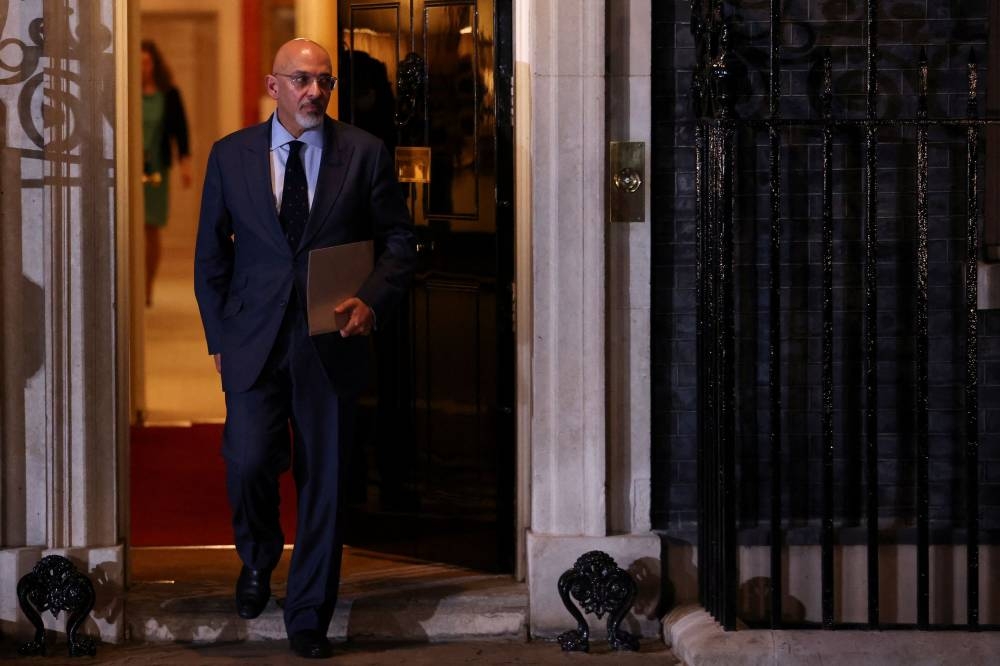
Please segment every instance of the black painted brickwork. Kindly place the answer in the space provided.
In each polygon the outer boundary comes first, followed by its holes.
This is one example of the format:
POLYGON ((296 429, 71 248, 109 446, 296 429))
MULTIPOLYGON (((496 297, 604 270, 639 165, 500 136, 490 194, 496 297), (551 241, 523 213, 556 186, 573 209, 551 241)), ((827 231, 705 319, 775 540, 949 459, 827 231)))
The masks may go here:
MULTIPOLYGON (((694 537, 697 517, 695 314, 694 128, 689 92, 694 55, 687 0, 652 2, 653 26, 653 230, 653 525, 684 538, 694 537)), ((783 133, 782 341, 784 513, 791 527, 817 525, 821 498, 821 154, 819 133, 794 129, 783 133)), ((879 464, 881 515, 886 526, 912 525, 915 495, 912 340, 915 220, 915 131, 888 128, 879 134, 879 464)), ((930 137, 929 274, 931 517, 941 536, 964 521, 962 439, 964 362, 963 259, 965 248, 965 131, 932 130, 930 137)), ((770 509, 769 396, 767 377, 769 200, 767 134, 745 131, 740 134, 736 262, 738 431, 741 527, 766 527, 770 509)), ((835 136, 835 352, 836 510, 840 526, 864 524, 862 290, 864 183, 863 135, 840 130, 835 136)), ((962 117, 966 109, 966 62, 971 47, 981 65, 981 113, 985 109, 987 1, 879 1, 879 116, 891 118, 913 117, 916 107, 916 62, 924 45, 930 62, 930 116, 962 117)), ((832 49, 836 117, 865 116, 864 2, 859 0, 783 2, 782 116, 799 118, 818 115, 819 58, 826 47, 832 49)), ((984 530, 1000 529, 1000 312, 980 311, 980 499, 984 530)), ((769 33, 769 1, 730 2, 733 88, 739 117, 765 117, 769 33)))

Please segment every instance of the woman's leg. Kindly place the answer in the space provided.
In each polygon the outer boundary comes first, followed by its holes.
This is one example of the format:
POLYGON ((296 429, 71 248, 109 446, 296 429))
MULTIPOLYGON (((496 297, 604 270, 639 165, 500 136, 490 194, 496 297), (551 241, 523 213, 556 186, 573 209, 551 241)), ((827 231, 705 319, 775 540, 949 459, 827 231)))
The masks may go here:
POLYGON ((161 228, 150 225, 145 225, 145 256, 146 276, 145 285, 146 305, 150 306, 152 303, 153 285, 156 273, 158 269, 162 252, 162 247, 161 228))

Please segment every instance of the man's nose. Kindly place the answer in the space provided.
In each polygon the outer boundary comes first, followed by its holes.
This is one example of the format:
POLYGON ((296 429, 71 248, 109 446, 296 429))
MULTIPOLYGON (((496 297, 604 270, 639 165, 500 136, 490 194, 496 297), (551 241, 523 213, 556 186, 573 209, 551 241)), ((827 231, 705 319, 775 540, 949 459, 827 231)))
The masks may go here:
POLYGON ((321 96, 324 92, 318 81, 317 77, 312 77, 309 81, 306 90, 309 96, 313 98, 321 96))

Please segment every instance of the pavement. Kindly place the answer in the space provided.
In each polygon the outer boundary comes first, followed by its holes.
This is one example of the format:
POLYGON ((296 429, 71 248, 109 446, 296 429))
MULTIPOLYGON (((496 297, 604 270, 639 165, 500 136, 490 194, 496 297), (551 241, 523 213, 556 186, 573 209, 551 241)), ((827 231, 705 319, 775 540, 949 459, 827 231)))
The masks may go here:
POLYGON ((829 666, 983 666, 1000 664, 1000 631, 939 630, 935 631, 900 630, 764 630, 744 629, 726 632, 700 605, 675 607, 664 620, 664 638, 676 658, 688 666, 829 666))
POLYGON ((101 645, 95 658, 67 658, 65 639, 61 635, 47 657, 19 657, 13 644, 6 638, 0 640, 0 663, 54 666, 58 665, 115 664, 134 666, 151 666, 239 664, 270 665, 324 663, 355 666, 368 665, 505 665, 509 664, 528 665, 573 664, 584 666, 607 664, 655 664, 669 666, 679 663, 660 640, 643 641, 638 653, 610 652, 606 644, 594 644, 590 653, 563 653, 557 643, 542 641, 488 641, 423 644, 353 642, 336 643, 332 660, 323 661, 298 658, 289 651, 286 641, 255 641, 199 645, 190 643, 101 645))

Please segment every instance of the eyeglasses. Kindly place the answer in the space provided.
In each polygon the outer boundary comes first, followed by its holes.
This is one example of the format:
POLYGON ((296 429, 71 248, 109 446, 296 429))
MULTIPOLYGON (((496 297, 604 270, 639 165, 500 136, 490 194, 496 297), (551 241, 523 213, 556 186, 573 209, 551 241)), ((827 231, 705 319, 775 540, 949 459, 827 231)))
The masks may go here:
POLYGON ((337 84, 337 78, 328 74, 323 74, 313 75, 302 73, 285 74, 273 72, 272 75, 277 76, 281 76, 287 78, 295 89, 302 90, 308 88, 315 81, 321 90, 328 91, 332 91, 337 84))

